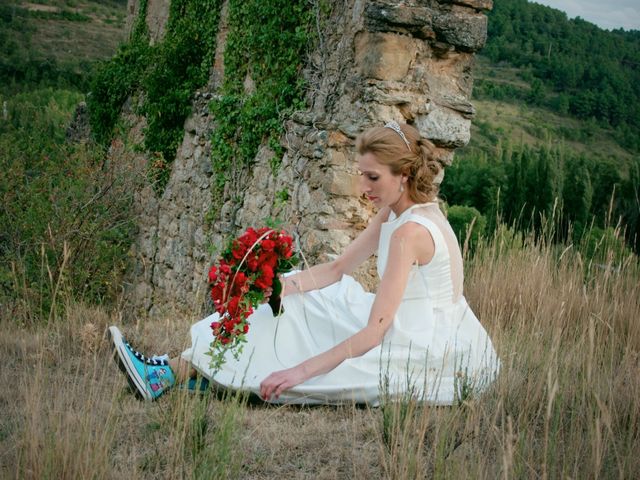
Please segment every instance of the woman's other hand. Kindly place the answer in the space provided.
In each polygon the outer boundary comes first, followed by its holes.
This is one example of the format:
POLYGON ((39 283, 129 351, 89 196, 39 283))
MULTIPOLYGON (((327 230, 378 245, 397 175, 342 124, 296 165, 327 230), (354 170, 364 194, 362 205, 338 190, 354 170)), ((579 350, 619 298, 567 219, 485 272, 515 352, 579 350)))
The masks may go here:
POLYGON ((263 299, 261 303, 268 303, 273 293, 273 291, 272 287, 267 287, 263 292, 263 299))
POLYGON ((298 385, 306 380, 303 370, 300 366, 297 366, 292 368, 274 372, 264 379, 260 385, 260 395, 263 400, 268 401, 273 398, 277 400, 283 392, 298 385))

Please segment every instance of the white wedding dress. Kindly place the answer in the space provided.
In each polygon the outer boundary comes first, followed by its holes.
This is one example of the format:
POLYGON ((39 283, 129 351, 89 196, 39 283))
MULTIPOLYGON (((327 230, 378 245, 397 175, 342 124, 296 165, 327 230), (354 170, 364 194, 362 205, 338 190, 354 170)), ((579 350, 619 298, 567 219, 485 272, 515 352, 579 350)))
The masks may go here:
MULTIPOLYGON (((471 392, 481 392, 498 374, 499 362, 489 337, 462 295, 462 260, 457 242, 449 224, 435 203, 413 205, 396 218, 393 212, 381 228, 377 266, 380 278, 385 270, 390 239, 394 230, 406 222, 415 222, 427 228, 434 239, 435 253, 429 264, 413 267, 401 304, 382 344, 359 357, 346 360, 329 373, 315 377, 285 392, 275 403, 319 403, 332 404, 354 402, 378 405, 382 398, 410 394, 431 404, 446 405, 454 403, 471 392)), ((223 386, 259 393, 260 382, 274 371, 291 367, 336 345, 366 326, 375 295, 367 292, 352 277, 344 275, 340 281, 321 289, 288 296, 283 299, 284 313, 274 318, 269 305, 262 305, 250 316, 250 329, 242 354, 238 360, 228 353, 224 366, 214 374, 209 366, 211 357, 206 354, 213 339, 210 324, 218 318, 217 312, 195 324, 191 327, 192 346, 181 355, 204 376, 223 386)))

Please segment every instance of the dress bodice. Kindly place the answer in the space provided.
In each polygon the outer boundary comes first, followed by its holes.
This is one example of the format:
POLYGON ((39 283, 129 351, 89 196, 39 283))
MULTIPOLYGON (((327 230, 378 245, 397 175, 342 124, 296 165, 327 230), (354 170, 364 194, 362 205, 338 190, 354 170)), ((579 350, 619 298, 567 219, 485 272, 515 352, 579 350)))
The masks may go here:
POLYGON ((391 213, 388 221, 383 223, 381 227, 378 250, 377 268, 379 277, 382 278, 387 265, 391 237, 394 231, 402 225, 408 222, 418 223, 426 228, 430 233, 433 239, 435 247, 434 255, 430 262, 424 265, 413 265, 402 300, 428 299, 433 305, 446 306, 455 302, 459 296, 455 294, 452 272, 452 263, 448 245, 438 225, 432 220, 421 213, 416 213, 416 209, 422 211, 420 207, 431 206, 437 207, 436 203, 413 205, 396 217, 394 213, 391 213))

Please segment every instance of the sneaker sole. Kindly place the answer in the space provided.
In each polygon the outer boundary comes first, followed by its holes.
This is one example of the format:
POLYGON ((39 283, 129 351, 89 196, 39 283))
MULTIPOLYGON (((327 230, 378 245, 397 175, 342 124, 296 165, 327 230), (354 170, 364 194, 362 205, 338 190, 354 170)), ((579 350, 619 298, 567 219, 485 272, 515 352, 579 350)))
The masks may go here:
POLYGON ((138 398, 146 400, 154 400, 145 387, 146 383, 142 377, 140 377, 127 352, 127 348, 123 341, 122 335, 117 327, 112 326, 107 330, 114 349, 114 359, 118 365, 119 369, 124 373, 130 386, 138 398))

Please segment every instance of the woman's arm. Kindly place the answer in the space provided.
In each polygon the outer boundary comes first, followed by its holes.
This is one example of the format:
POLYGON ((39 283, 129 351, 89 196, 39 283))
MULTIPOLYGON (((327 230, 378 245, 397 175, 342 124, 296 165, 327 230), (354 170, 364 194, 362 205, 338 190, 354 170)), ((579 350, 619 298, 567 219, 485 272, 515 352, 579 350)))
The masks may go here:
POLYGON ((407 223, 395 231, 391 240, 387 264, 371 310, 367 326, 357 333, 324 353, 311 358, 292 368, 272 373, 261 384, 261 397, 267 401, 274 395, 276 399, 284 391, 315 376, 331 371, 346 359, 360 356, 380 344, 392 322, 402 299, 412 265, 421 260, 429 259, 433 256, 434 248, 433 240, 423 227, 413 223, 407 223))
POLYGON ((345 274, 349 274, 374 253, 377 247, 382 223, 388 218, 389 209, 385 207, 376 214, 369 224, 347 248, 339 258, 330 262, 317 265, 307 270, 283 278, 284 282, 282 296, 294 293, 298 293, 321 288, 336 282, 345 274))

